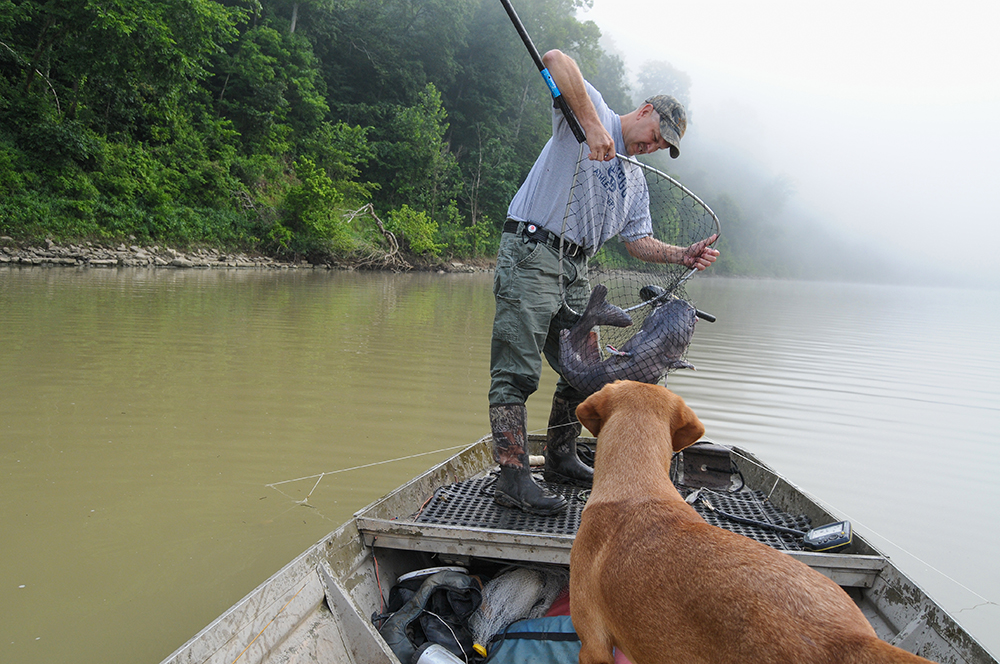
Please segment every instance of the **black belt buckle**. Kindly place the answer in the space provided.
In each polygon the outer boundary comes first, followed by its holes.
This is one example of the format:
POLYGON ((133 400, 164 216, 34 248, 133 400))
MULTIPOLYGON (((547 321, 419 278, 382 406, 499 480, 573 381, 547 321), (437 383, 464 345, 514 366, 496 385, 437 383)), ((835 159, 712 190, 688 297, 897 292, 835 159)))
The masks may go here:
MULTIPOLYGON (((569 257, 575 257, 579 253, 581 249, 579 245, 564 241, 562 244, 562 255, 569 257)), ((553 243, 553 248, 559 249, 559 241, 557 237, 553 243)))

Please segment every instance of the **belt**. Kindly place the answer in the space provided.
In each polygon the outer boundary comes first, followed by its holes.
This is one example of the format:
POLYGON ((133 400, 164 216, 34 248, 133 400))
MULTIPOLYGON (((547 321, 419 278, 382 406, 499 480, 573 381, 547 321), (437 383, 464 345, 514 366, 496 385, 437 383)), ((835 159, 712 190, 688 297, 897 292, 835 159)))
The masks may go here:
POLYGON ((520 224, 522 234, 529 239, 538 242, 548 245, 558 250, 562 244, 562 252, 564 256, 573 257, 584 253, 583 247, 565 240, 558 235, 548 231, 532 223, 526 222, 520 222, 509 219, 505 223, 503 229, 503 233, 517 233, 520 224))

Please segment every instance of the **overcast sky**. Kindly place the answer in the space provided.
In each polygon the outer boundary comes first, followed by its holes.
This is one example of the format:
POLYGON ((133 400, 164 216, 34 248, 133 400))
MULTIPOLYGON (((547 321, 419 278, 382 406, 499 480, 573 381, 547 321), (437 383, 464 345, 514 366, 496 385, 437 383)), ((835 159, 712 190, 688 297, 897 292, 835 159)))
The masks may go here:
POLYGON ((633 75, 646 60, 666 60, 692 76, 691 126, 755 155, 773 173, 788 175, 796 186, 796 200, 833 225, 886 246, 886 251, 916 254, 930 262, 941 261, 1000 283, 1000 257, 993 254, 1000 243, 1000 37, 1000 2, 993 0, 922 3, 880 0, 830 2, 706 0, 678 3, 647 0, 594 0, 594 8, 579 17, 595 21, 623 54, 633 75))

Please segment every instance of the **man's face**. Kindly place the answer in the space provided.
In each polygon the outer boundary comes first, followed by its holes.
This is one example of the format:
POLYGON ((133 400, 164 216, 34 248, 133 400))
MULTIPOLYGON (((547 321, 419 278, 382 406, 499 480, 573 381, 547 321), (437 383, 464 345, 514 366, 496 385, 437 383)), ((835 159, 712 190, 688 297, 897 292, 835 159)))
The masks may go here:
POLYGON ((645 104, 639 111, 635 122, 628 135, 623 136, 626 147, 626 151, 629 156, 652 153, 660 149, 666 149, 670 146, 661 136, 659 127, 660 119, 659 115, 651 104, 645 104))

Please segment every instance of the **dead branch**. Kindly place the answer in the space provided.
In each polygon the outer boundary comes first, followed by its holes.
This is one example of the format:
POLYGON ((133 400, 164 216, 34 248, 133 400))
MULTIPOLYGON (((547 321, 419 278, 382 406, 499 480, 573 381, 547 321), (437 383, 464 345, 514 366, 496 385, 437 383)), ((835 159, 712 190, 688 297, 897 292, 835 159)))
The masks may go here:
POLYGON ((386 251, 373 251, 368 254, 357 259, 358 267, 389 269, 403 271, 412 269, 412 267, 401 255, 398 241, 393 233, 387 230, 381 220, 375 212, 373 205, 369 203, 361 208, 344 214, 345 223, 350 223, 362 215, 370 217, 390 248, 386 251))

